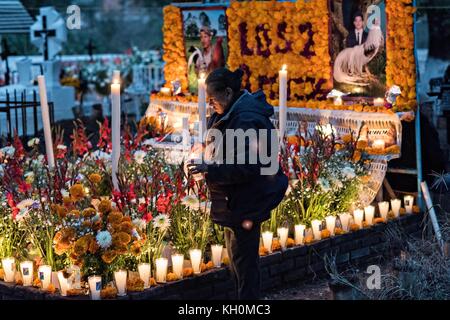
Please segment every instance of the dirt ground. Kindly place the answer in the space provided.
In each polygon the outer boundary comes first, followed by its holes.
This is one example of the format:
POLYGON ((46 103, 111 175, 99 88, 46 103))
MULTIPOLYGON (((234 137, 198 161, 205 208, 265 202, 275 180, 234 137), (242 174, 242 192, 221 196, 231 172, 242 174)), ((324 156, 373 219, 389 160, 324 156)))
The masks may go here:
POLYGON ((303 283, 291 288, 283 289, 266 294, 263 299, 268 300, 331 300, 332 298, 331 292, 328 286, 327 280, 316 280, 312 283, 303 283))

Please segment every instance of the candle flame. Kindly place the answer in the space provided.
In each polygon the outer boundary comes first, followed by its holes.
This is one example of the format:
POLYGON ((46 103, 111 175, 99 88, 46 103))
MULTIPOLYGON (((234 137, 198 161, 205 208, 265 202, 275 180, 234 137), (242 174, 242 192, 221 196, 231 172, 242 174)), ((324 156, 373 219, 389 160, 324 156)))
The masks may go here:
POLYGON ((200 79, 203 80, 206 78, 206 73, 205 72, 201 72, 199 75, 200 79))
POLYGON ((282 71, 286 71, 287 70, 287 66, 285 63, 282 67, 282 71))

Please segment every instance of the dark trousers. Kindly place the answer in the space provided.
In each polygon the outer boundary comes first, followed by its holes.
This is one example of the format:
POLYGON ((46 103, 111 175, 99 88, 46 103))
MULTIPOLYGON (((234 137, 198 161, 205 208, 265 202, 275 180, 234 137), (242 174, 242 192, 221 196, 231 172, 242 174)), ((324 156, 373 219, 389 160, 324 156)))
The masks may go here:
POLYGON ((259 299, 260 291, 259 249, 260 237, 260 225, 256 223, 250 231, 246 230, 241 227, 225 228, 225 241, 230 263, 230 270, 236 285, 237 293, 237 298, 241 300, 252 300, 259 299))

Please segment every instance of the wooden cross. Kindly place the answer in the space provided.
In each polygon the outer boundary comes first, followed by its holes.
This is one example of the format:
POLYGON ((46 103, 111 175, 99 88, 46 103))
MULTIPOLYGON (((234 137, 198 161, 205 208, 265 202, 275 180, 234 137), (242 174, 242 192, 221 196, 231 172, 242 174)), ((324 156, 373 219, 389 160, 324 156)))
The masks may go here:
POLYGON ((0 54, 1 59, 4 61, 5 61, 6 68, 5 79, 5 85, 9 85, 10 81, 10 70, 8 61, 8 57, 14 54, 14 53, 9 50, 9 47, 6 38, 3 38, 1 42, 2 50, 0 54))
POLYGON ((35 37, 41 37, 44 39, 44 43, 43 47, 44 51, 44 61, 45 61, 49 60, 48 43, 48 38, 51 37, 56 37, 56 30, 54 29, 47 29, 47 18, 46 16, 42 16, 42 30, 35 30, 34 33, 35 37))

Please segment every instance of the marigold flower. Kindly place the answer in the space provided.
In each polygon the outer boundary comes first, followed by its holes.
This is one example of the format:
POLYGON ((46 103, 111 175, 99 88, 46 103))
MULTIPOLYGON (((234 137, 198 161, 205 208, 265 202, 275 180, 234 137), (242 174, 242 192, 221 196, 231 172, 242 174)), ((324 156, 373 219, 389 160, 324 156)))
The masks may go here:
POLYGON ((87 219, 88 218, 94 217, 97 213, 95 209, 93 208, 88 208, 84 209, 82 213, 83 217, 87 219))
POLYGON ((352 160, 355 162, 359 162, 361 160, 361 156, 362 156, 361 152, 357 150, 354 151, 356 152, 354 152, 352 160))
POLYGON ((101 290, 100 295, 102 300, 103 299, 113 299, 117 297, 117 290, 115 287, 108 285, 108 286, 101 290))
POLYGON ((365 150, 368 146, 368 141, 366 140, 359 140, 356 145, 356 148, 360 150, 365 150))
POLYGON ((265 256, 269 254, 269 253, 268 249, 263 246, 260 246, 259 249, 259 255, 261 256, 265 256))
POLYGON ((2 280, 3 282, 5 275, 5 273, 3 268, 0 268, 0 280, 2 280))
POLYGON ((321 231, 321 238, 324 239, 330 238, 331 234, 329 230, 327 229, 325 229, 321 231))
POLYGON ((178 280, 178 276, 174 273, 173 272, 169 272, 166 277, 167 282, 171 282, 176 281, 178 280))
POLYGON ((80 184, 74 184, 69 190, 69 192, 73 200, 77 201, 82 199, 85 195, 83 186, 80 184))
POLYGON ((103 200, 99 203, 98 208, 98 210, 102 213, 104 214, 109 213, 112 209, 111 201, 107 200, 103 200))
POLYGON ((132 277, 134 278, 129 278, 127 281, 127 291, 132 292, 139 292, 144 291, 144 281, 142 280, 138 277, 132 277))
POLYGON ((102 181, 102 177, 101 175, 96 173, 91 173, 93 174, 90 174, 88 178, 90 179, 88 180, 95 184, 97 184, 101 182, 102 181))
POLYGON ((68 205, 72 204, 72 200, 71 197, 66 197, 68 196, 64 197, 63 196, 63 201, 64 205, 68 205))
POLYGON ((281 250, 281 245, 278 239, 273 239, 272 244, 272 249, 273 253, 274 251, 278 251, 281 250))
POLYGON ((122 232, 127 232, 125 233, 131 234, 132 230, 133 230, 133 226, 132 226, 131 222, 127 221, 123 222, 122 222, 120 226, 122 228, 120 228, 122 232))
POLYGON ((352 223, 350 226, 350 230, 352 231, 356 231, 360 229, 359 225, 355 223, 352 223))
POLYGON ((231 264, 230 263, 230 260, 228 256, 224 256, 226 257, 223 257, 222 262, 222 264, 227 265, 231 264))
POLYGON ((112 224, 116 224, 121 223, 123 216, 124 215, 120 212, 118 211, 114 211, 109 214, 107 219, 108 223, 112 224))
POLYGON ((288 238, 286 243, 286 247, 289 248, 295 246, 295 240, 291 238, 288 238))
POLYGON ((133 255, 138 256, 142 253, 142 251, 141 246, 139 242, 135 241, 130 247, 130 251, 133 255))
POLYGON ((116 252, 113 250, 108 250, 104 252, 101 257, 103 261, 107 264, 108 264, 112 263, 117 256, 116 252))
POLYGON ((151 277, 149 282, 150 286, 156 286, 157 285, 156 281, 154 277, 151 277))
POLYGON ((399 212, 401 216, 406 215, 406 209, 404 208, 400 208, 399 212))
POLYGON ((413 205, 413 213, 420 213, 421 212, 420 207, 416 206, 418 205, 413 205))
POLYGON ((74 245, 74 252, 77 256, 81 256, 85 254, 88 251, 90 242, 90 237, 88 236, 83 236, 76 241, 74 245))
POLYGON ((335 231, 335 235, 341 235, 345 233, 343 229, 338 227, 336 227, 334 231, 335 231))
POLYGON ((307 235, 306 237, 305 235, 304 242, 306 244, 312 244, 310 243, 314 242, 314 238, 313 235, 307 235))
POLYGON ((70 211, 70 215, 76 218, 80 217, 81 213, 79 210, 74 210, 76 209, 70 211))
POLYGON ((213 269, 214 267, 214 263, 212 261, 208 261, 206 264, 206 269, 209 270, 213 269))
POLYGON ((50 283, 47 288, 46 291, 46 292, 50 294, 54 294, 56 291, 56 290, 55 286, 51 283, 50 283))
POLYGON ((353 138, 351 134, 345 134, 347 135, 343 135, 341 138, 344 143, 346 143, 346 144, 351 142, 353 138))
POLYGON ((374 224, 384 223, 385 221, 382 217, 378 217, 373 220, 374 224))
POLYGON ((183 271, 183 277, 185 278, 193 276, 194 273, 192 268, 184 268, 183 271))

